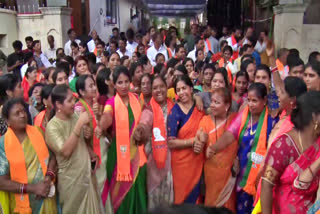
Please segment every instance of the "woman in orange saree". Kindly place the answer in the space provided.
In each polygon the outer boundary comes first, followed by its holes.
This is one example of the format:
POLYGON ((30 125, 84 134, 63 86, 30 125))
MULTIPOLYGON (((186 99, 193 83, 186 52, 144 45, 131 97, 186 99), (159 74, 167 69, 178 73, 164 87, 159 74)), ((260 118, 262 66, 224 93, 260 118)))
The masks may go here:
POLYGON ((200 194, 200 179, 203 169, 204 160, 203 145, 195 144, 195 138, 199 123, 204 114, 197 109, 192 98, 193 89, 193 85, 190 79, 187 75, 185 75, 178 78, 175 83, 175 91, 179 98, 177 103, 175 104, 170 113, 167 120, 168 146, 171 151, 171 162, 173 178, 174 194, 174 204, 189 203, 195 203, 198 201, 200 194))
MULTIPOLYGON (((232 144, 215 155, 205 161, 204 168, 204 174, 206 187, 205 196, 205 206, 218 207, 223 206, 235 212, 235 208, 236 200, 234 188, 236 180, 236 173, 232 173, 233 171, 232 166, 237 154, 237 141, 235 140, 232 144)), ((225 88, 219 88, 212 93, 211 100, 211 114, 203 117, 199 125, 199 140, 206 139, 205 143, 209 146, 215 144, 218 139, 225 132, 232 121, 235 117, 237 113, 230 113, 231 104, 232 100, 230 91, 225 88)))

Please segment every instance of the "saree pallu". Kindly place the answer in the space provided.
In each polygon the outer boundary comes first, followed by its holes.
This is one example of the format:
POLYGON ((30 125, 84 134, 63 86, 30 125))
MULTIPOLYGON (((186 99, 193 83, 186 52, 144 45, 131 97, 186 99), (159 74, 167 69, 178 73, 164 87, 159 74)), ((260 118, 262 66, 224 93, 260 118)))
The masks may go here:
MULTIPOLYGON (((235 212, 235 205, 236 201, 234 188, 236 180, 236 177, 233 177, 231 171, 233 164, 234 159, 236 158, 238 145, 236 140, 233 143, 223 150, 216 154, 211 158, 206 160, 204 166, 204 175, 206 187, 205 196, 205 205, 212 207, 221 207, 223 206, 235 212)), ((200 123, 199 127, 203 128, 204 132, 209 135, 208 146, 215 144, 218 139, 222 136, 228 126, 232 121, 237 114, 231 114, 225 122, 217 127, 212 120, 211 116, 204 116, 200 123)))
POLYGON ((58 183, 59 199, 62 209, 62 213, 75 213, 79 214, 92 213, 101 214, 101 203, 97 188, 95 175, 92 173, 90 156, 82 132, 81 133, 76 146, 71 155, 67 158, 62 155, 61 151, 65 142, 71 134, 77 122, 78 118, 76 114, 73 114, 71 118, 67 120, 61 120, 56 117, 52 118, 47 125, 46 130, 46 141, 52 152, 54 152, 56 157, 58 170, 57 177, 58 183))
MULTIPOLYGON (((278 140, 280 136, 281 136, 285 133, 290 131, 293 127, 293 125, 291 121, 291 117, 290 115, 286 116, 284 111, 280 116, 281 119, 278 122, 274 127, 270 133, 267 148, 267 152, 266 156, 268 155, 268 151, 272 144, 278 140)), ((261 213, 261 203, 260 199, 261 195, 261 178, 260 180, 257 188, 257 192, 254 203, 254 210, 252 214, 256 214, 261 213)), ((263 164, 260 169, 262 169, 264 168, 263 164)))
MULTIPOLYGON (((147 211, 146 169, 146 164, 140 167, 139 164, 140 159, 139 154, 139 150, 132 139, 130 141, 130 173, 133 179, 130 181, 117 181, 117 148, 116 135, 115 133, 108 151, 107 158, 107 180, 104 186, 101 197, 106 210, 109 209, 106 204, 108 197, 110 197, 114 213, 121 214, 128 214, 143 213, 147 211)), ((129 129, 130 138, 134 129, 135 123, 135 119, 130 105, 128 105, 129 126, 130 130, 129 129)), ((105 110, 111 108, 111 111, 115 112, 114 103, 114 97, 107 101, 106 105, 105 110)), ((114 131, 116 132, 115 128, 115 124, 113 124, 114 131)))
MULTIPOLYGON (((171 162, 173 179, 174 193, 174 204, 180 204, 184 202, 189 203, 195 203, 200 195, 200 180, 203 169, 204 159, 205 161, 204 153, 198 154, 194 153, 192 148, 185 149, 175 149, 171 151, 171 162)), ((198 129, 199 123, 203 115, 203 113, 194 108, 192 113, 190 117, 186 123, 182 127, 179 131, 177 138, 182 140, 186 139, 194 138, 198 129)))
MULTIPOLYGON (((299 189, 295 187, 294 183, 299 174, 305 170, 316 160, 320 157, 320 142, 318 141, 312 145, 301 155, 285 169, 280 178, 279 184, 276 185, 273 189, 273 214, 305 214, 315 201, 316 195, 317 190, 319 185, 319 177, 314 178, 309 187, 305 190, 299 189)), ((290 140, 293 141, 289 136, 285 134, 290 140)), ((319 176, 319 173, 316 174, 319 176)))
MULTIPOLYGON (((44 178, 41 166, 35 150, 28 136, 24 140, 21 145, 24 153, 28 179, 28 184, 35 184, 40 182, 44 180, 44 178)), ((56 197, 37 200, 35 194, 28 194, 29 198, 30 206, 33 214, 54 214, 58 213, 57 208, 56 201, 56 197)), ((0 201, 1 203, 0 210, 5 211, 2 213, 6 214, 13 213, 15 206, 16 208, 15 194, 11 193, 4 192, 0 192, 0 201)), ((0 175, 9 175, 10 171, 10 166, 5 152, 4 143, 4 135, 0 139, 0 175)))

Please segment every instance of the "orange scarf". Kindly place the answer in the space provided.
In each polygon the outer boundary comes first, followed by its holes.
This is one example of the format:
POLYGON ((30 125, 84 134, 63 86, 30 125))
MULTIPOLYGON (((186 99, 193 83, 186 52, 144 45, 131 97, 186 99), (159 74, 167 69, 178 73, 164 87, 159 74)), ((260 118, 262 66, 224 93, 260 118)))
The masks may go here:
POLYGON ((279 72, 283 72, 284 70, 284 66, 280 60, 278 58, 276 61, 276 65, 279 72))
MULTIPOLYGON (((116 133, 117 155, 117 181, 132 181, 132 178, 130 170, 130 133, 129 135, 130 130, 129 121, 128 108, 123 102, 118 93, 115 97, 115 119, 116 133)), ((135 123, 134 128, 137 124, 141 113, 141 109, 140 104, 137 98, 133 94, 129 92, 129 101, 134 117, 134 121, 135 123)), ((140 164, 141 166, 141 150, 139 147, 140 164)))
MULTIPOLYGON (((255 133, 254 140, 250 153, 250 157, 248 158, 248 162, 246 168, 247 168, 244 174, 243 180, 239 183, 241 187, 244 183, 243 190, 246 192, 254 196, 256 193, 256 181, 259 171, 260 167, 263 162, 264 157, 267 151, 267 137, 268 115, 268 108, 266 107, 264 111, 264 116, 265 117, 261 118, 263 115, 260 116, 257 128, 255 133), (263 121, 260 131, 259 126, 262 119, 263 121), (260 136, 255 136, 258 134, 260 136)), ((242 116, 241 123, 239 131, 239 138, 241 138, 241 135, 247 127, 249 118, 249 107, 247 106, 243 111, 242 116)))
POLYGON ((168 55, 169 59, 172 58, 172 52, 170 48, 167 48, 168 55))
POLYGON ((45 130, 45 129, 42 124, 42 123, 45 117, 46 111, 47 110, 45 110, 41 111, 35 118, 34 121, 34 125, 40 127, 44 132, 45 130))
POLYGON ((206 39, 206 43, 208 48, 208 52, 211 51, 212 53, 212 49, 211 42, 208 40, 210 39, 206 39))
MULTIPOLYGON (((233 48, 233 46, 237 44, 236 37, 235 39, 234 35, 231 36, 232 50, 233 48)), ((237 50, 233 51, 232 59, 235 59, 233 60, 237 59, 239 54, 237 50)))
MULTIPOLYGON (((152 148, 153 156, 155 160, 157 167, 161 169, 165 167, 167 155, 167 138, 166 125, 164 120, 164 116, 160 105, 153 99, 155 98, 151 98, 150 104, 152 108, 153 116, 153 123, 152 144, 152 148)), ((174 104, 170 99, 167 99, 167 108, 168 114, 169 114, 174 104)))
MULTIPOLYGON (((94 131, 95 130, 97 126, 97 122, 94 114, 93 111, 89 105, 82 99, 79 100, 83 106, 88 114, 90 114, 92 118, 92 122, 90 124, 91 128, 92 127, 94 131)), ((94 153, 99 157, 99 166, 101 163, 101 154, 100 143, 100 139, 95 136, 97 135, 93 134, 92 145, 94 153)))
MULTIPOLYGON (((5 151, 10 167, 10 174, 11 180, 19 183, 26 184, 28 183, 27 171, 26 166, 24 153, 21 144, 12 129, 9 126, 5 135, 4 144, 5 151)), ((28 136, 36 153, 42 169, 43 174, 44 178, 47 170, 46 160, 49 161, 49 153, 42 135, 37 128, 27 125, 26 130, 28 136)), ((24 214, 31 214, 32 212, 30 206, 29 195, 24 193, 22 198, 20 193, 16 193, 15 198, 16 206, 14 210, 15 213, 24 214)))
MULTIPOLYGON (((226 67, 228 77, 229 83, 232 83, 232 73, 228 65, 226 65, 225 69, 226 67)), ((220 68, 225 66, 224 58, 221 58, 219 61, 219 66, 220 68)))

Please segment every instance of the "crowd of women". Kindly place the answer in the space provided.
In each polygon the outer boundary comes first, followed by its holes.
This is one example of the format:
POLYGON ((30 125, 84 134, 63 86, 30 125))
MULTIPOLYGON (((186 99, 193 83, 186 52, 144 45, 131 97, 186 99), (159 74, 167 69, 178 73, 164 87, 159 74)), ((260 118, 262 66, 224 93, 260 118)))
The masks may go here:
POLYGON ((235 213, 316 213, 320 206, 319 198, 320 150, 320 62, 313 56, 303 68, 302 74, 291 71, 295 66, 290 64, 290 70, 287 77, 281 78, 273 50, 267 50, 268 64, 257 65, 253 56, 243 55, 240 70, 234 73, 228 68, 232 50, 229 45, 222 49, 221 60, 229 63, 221 63, 211 60, 172 57, 168 59, 159 60, 161 53, 156 56, 156 65, 152 67, 148 57, 135 51, 136 57, 121 59, 118 52, 112 52, 100 63, 89 64, 86 56, 78 56, 74 61, 66 56, 60 56, 55 66, 39 72, 36 63, 27 68, 24 80, 11 73, 0 76, 0 102, 1 106, 0 131, 0 209, 3 213, 18 213, 22 214, 39 213, 84 213, 97 214, 101 213, 136 214, 151 212, 175 204, 199 204, 208 207, 224 207, 235 213))

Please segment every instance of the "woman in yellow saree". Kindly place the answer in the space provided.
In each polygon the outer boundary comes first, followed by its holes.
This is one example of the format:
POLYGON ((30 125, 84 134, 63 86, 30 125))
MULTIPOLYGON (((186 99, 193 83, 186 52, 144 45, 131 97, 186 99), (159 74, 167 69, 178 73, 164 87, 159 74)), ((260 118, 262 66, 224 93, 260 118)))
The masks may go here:
POLYGON ((11 213, 30 214, 53 214, 57 213, 56 201, 54 195, 55 189, 52 182, 55 177, 55 164, 49 156, 49 152, 42 135, 37 128, 27 125, 27 114, 24 107, 24 101, 20 98, 15 98, 7 101, 2 110, 2 114, 8 125, 8 129, 5 135, 0 138, 0 190, 3 191, 0 195, 0 212, 7 214, 11 213))

